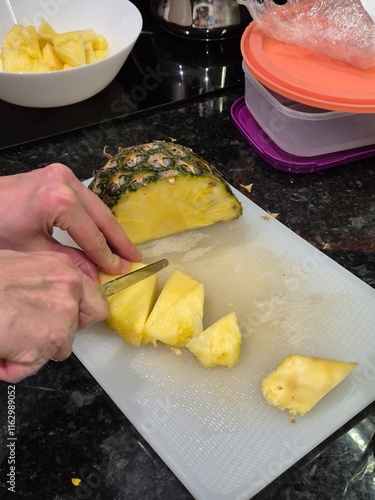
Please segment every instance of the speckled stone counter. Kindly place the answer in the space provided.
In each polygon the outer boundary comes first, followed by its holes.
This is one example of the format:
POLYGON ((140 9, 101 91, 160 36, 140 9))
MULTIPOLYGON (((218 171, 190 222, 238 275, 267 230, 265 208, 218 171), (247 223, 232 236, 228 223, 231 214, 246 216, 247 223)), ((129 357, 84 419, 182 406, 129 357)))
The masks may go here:
MULTIPOLYGON (((81 180, 91 177, 93 171, 104 164, 103 147, 107 146, 110 153, 118 147, 171 138, 194 149, 200 155, 217 166, 227 180, 264 209, 279 214, 279 220, 370 285, 375 287, 375 158, 317 173, 296 175, 279 171, 263 162, 244 140, 232 123, 230 116, 230 106, 243 92, 239 90, 140 116, 104 123, 99 126, 42 142, 4 151, 0 155, 0 173, 4 175, 28 171, 55 162, 68 164, 81 180), (240 186, 254 184, 250 193, 240 186)), ((73 354, 63 363, 48 363, 38 374, 15 385, 16 485, 15 499, 89 499, 132 500, 191 499, 191 495, 140 435, 73 354), (81 485, 73 486, 71 478, 81 478, 81 485)), ((374 403, 257 495, 258 499, 375 499, 375 478, 372 439, 375 429, 375 407, 374 403)), ((0 385, 0 498, 12 498, 7 482, 9 449, 7 445, 8 426, 6 401, 9 383, 0 385)))

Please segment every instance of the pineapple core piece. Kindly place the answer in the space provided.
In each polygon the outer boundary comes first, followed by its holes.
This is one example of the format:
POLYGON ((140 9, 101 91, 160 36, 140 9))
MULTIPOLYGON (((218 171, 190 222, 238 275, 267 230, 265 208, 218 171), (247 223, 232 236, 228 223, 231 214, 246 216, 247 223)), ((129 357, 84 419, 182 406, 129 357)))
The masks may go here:
MULTIPOLYGON (((142 342, 145 323, 154 303, 156 295, 157 273, 107 298, 110 306, 110 313, 106 320, 106 324, 112 329, 129 344, 138 347, 142 342)), ((104 283, 116 277, 100 271, 99 276, 100 283, 104 283)), ((145 266, 143 263, 132 263, 130 272, 145 266)))
POLYGON ((203 328, 202 323, 203 317, 204 295, 204 286, 193 278, 176 269, 175 269, 169 277, 160 294, 153 309, 150 314, 146 322, 143 342, 157 344, 157 340, 173 347, 179 347, 183 346, 194 336, 202 332, 203 328))
POLYGON ((287 409, 291 415, 295 415, 299 414, 303 416, 310 410, 330 391, 348 376, 358 364, 351 362, 345 362, 321 358, 311 357, 303 355, 291 354, 272 372, 262 381, 262 393, 268 403, 282 410, 287 409))
POLYGON ((89 186, 111 210, 131 240, 137 244, 220 222, 234 220, 242 215, 242 207, 229 186, 214 166, 202 159, 189 148, 170 142, 157 141, 150 143, 119 150, 118 154, 110 158, 106 165, 94 173, 94 179, 89 186))
POLYGON ((241 344, 241 332, 237 321, 236 314, 232 312, 223 317, 209 327, 200 334, 192 338, 185 346, 196 356, 203 367, 207 368, 219 366, 225 366, 229 368, 235 365, 239 359, 241 344))

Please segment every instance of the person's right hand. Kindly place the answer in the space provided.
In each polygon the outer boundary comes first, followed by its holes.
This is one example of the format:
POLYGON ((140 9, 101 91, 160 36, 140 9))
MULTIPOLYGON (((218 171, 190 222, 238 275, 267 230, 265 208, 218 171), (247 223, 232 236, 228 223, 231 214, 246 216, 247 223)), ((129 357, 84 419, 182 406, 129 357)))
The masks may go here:
POLYGON ((0 380, 11 382, 15 382, 36 372, 50 359, 61 361, 67 358, 71 353, 74 336, 77 330, 105 318, 109 312, 108 302, 103 298, 94 282, 88 276, 78 269, 69 256, 62 253, 48 252, 20 252, 8 250, 0 250, 0 302, 1 306, 0 323, 0 380))

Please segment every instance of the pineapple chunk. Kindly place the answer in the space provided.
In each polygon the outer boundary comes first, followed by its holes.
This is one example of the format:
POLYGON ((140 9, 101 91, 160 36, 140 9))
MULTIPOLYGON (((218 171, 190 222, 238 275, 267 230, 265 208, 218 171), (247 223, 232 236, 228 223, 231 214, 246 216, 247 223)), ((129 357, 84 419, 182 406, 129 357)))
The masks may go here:
MULTIPOLYGON (((142 341, 145 323, 148 316, 154 304, 156 293, 157 275, 155 274, 107 298, 110 306, 110 314, 105 320, 109 327, 112 329, 130 345, 139 347, 142 341)), ((100 271, 99 276, 100 284, 116 277, 100 271)), ((139 263, 132 263, 130 272, 145 266, 139 263)))
POLYGON ((13 48, 19 49, 25 52, 31 57, 35 59, 42 59, 42 56, 39 44, 38 37, 36 30, 33 26, 28 26, 23 28, 20 33, 18 37, 14 40, 13 44, 13 48))
POLYGON ((32 72, 49 72, 54 71, 57 69, 50 66, 43 61, 34 59, 33 68, 32 67, 32 72))
POLYGON ((85 42, 84 47, 85 45, 85 52, 86 60, 86 64, 89 64, 95 62, 97 60, 95 52, 92 45, 92 42, 85 42))
POLYGON ((42 54, 44 63, 53 68, 59 70, 63 69, 63 64, 61 60, 58 56, 54 48, 51 43, 47 42, 43 48, 42 50, 42 54))
POLYGON ((93 48, 96 52, 98 50, 102 51, 106 51, 108 47, 108 43, 106 39, 103 35, 99 35, 94 39, 92 40, 93 48))
POLYGON ((203 328, 202 324, 204 300, 204 285, 177 269, 175 269, 169 277, 158 298, 155 305, 146 322, 143 342, 157 344, 158 340, 170 346, 175 347, 183 346, 194 336, 202 332, 203 328))
POLYGON ((54 45, 58 45, 65 42, 72 40, 78 40, 83 39, 84 42, 95 41, 98 37, 94 30, 90 29, 86 29, 84 30, 80 30, 60 33, 56 33, 56 34, 52 36, 52 41, 54 45))
POLYGON ((299 414, 303 416, 310 410, 329 392, 349 375, 357 365, 357 363, 351 362, 345 362, 328 359, 305 356, 303 355, 291 354, 272 372, 262 381, 262 393, 268 403, 282 410, 287 409, 291 415, 295 415, 299 414))
POLYGON ((38 35, 45 40, 49 42, 53 41, 52 40, 52 37, 57 34, 56 32, 48 22, 43 19, 42 19, 39 26, 38 31, 38 35))
POLYGON ((229 368, 235 365, 239 360, 241 344, 241 332, 237 321, 236 314, 232 312, 223 317, 205 330, 200 334, 192 338, 186 345, 186 346, 198 359, 201 364, 206 368, 221 366, 225 366, 229 368))
POLYGON ((21 50, 12 48, 3 48, 2 51, 1 56, 3 71, 12 72, 31 72, 33 69, 35 60, 32 58, 25 52, 21 50))
POLYGON ((70 39, 63 41, 58 44, 54 42, 54 46, 56 53, 61 60, 62 61, 74 67, 82 66, 86 64, 86 57, 83 37, 80 37, 76 39, 70 39))
POLYGON ((5 39, 9 47, 14 48, 15 48, 15 45, 16 41, 20 36, 23 29, 26 27, 20 24, 15 24, 7 34, 6 33, 5 39))
POLYGON ((92 63, 106 57, 108 44, 106 38, 102 35, 97 35, 94 30, 88 29, 58 33, 42 18, 38 31, 32 26, 26 26, 16 23, 6 35, 4 45, 0 47, 0 53, 4 71, 23 72, 42 72, 67 69, 92 63), (3 50, 9 48, 19 51, 7 53, 3 58, 3 50), (19 54, 23 51, 27 56, 19 54), (30 57, 34 61, 30 61, 26 56, 30 57), (91 44, 95 43, 95 49, 91 44))
POLYGON ((98 61, 105 58, 107 55, 107 50, 96 50, 94 51, 96 60, 98 61))
POLYGON ((242 206, 233 193, 229 185, 214 166, 202 159, 189 148, 170 142, 156 141, 150 143, 119 150, 118 154, 110 158, 106 165, 94 173, 94 179, 89 186, 111 210, 131 240, 137 244, 190 230, 207 226, 218 222, 234 220, 242 215, 242 206))

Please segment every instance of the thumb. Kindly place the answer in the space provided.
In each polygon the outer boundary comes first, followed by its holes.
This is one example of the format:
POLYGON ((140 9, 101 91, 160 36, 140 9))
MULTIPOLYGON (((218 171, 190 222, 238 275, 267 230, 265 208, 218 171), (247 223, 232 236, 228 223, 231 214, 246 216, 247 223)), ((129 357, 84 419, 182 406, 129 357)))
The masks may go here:
POLYGON ((97 267, 93 261, 81 250, 61 244, 56 242, 48 250, 59 252, 69 256, 72 262, 79 270, 90 278, 98 285, 98 274, 97 267))

